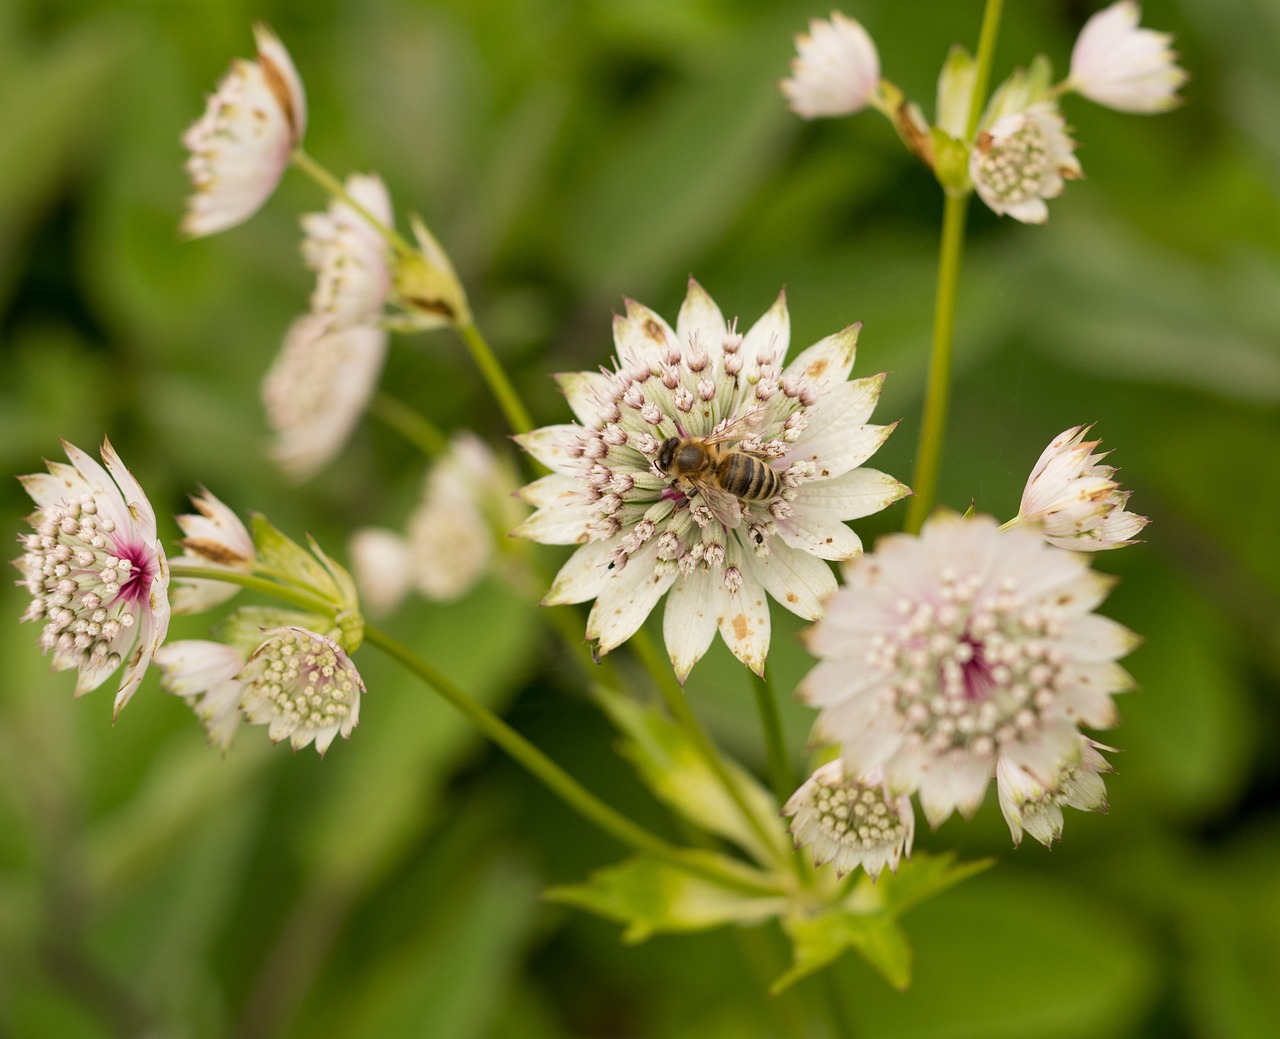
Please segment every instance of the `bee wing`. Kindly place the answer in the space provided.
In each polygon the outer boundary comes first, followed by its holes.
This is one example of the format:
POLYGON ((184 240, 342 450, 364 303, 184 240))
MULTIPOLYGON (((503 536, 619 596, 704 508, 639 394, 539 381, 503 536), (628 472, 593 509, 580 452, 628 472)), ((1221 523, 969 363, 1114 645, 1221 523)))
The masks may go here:
POLYGON ((715 519, 729 529, 737 527, 741 519, 741 505, 736 496, 708 482, 698 481, 698 498, 706 504, 711 511, 715 519))
POLYGON ((755 427, 759 426, 763 418, 763 409, 758 408, 747 412, 736 419, 713 431, 712 434, 702 439, 705 444, 711 445, 740 440, 751 435, 755 427))

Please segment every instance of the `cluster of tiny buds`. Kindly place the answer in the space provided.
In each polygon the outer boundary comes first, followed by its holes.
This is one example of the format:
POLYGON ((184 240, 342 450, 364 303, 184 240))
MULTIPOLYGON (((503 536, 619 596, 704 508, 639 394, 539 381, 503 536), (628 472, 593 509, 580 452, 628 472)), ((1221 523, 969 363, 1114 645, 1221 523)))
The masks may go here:
POLYGON ((979 596, 983 580, 973 573, 959 578, 953 571, 944 571, 936 600, 916 601, 903 597, 895 606, 904 623, 892 633, 876 636, 867 663, 891 676, 895 705, 909 731, 909 739, 924 743, 937 753, 959 745, 980 756, 994 756, 1002 745, 1031 737, 1038 730, 1044 712, 1057 702, 1056 686, 1066 657, 1054 641, 1063 631, 1061 618, 1048 608, 1025 606, 1014 579, 1006 576, 990 594, 979 596))
POLYGON ((1041 133, 1035 123, 1029 121, 1011 134, 998 140, 985 132, 979 135, 976 145, 976 161, 981 177, 991 194, 1007 204, 1013 205, 1038 196, 1045 176, 1052 173, 1049 151, 1041 133))
POLYGON ((360 692, 359 678, 339 657, 337 649, 330 641, 300 629, 282 629, 260 647, 239 677, 250 685, 252 691, 246 700, 246 708, 253 721, 270 720, 282 730, 292 733, 302 729, 321 729, 338 725, 350 714, 360 692))
POLYGON ((78 501, 46 508, 35 522, 34 532, 20 539, 25 551, 20 564, 25 576, 24 584, 33 597, 22 619, 47 621, 39 641, 45 650, 54 650, 67 662, 96 669, 115 669, 121 658, 110 649, 122 631, 135 623, 134 615, 124 608, 145 582, 145 571, 136 569, 132 560, 117 555, 111 536, 117 528, 110 518, 98 515, 96 501, 87 494, 78 501), (124 600, 116 609, 110 608, 123 596, 124 600))
POLYGON ((846 781, 835 784, 817 784, 813 793, 813 807, 817 814, 819 826, 824 834, 833 840, 843 844, 868 848, 892 845, 903 838, 904 824, 896 809, 886 801, 882 788, 846 781))

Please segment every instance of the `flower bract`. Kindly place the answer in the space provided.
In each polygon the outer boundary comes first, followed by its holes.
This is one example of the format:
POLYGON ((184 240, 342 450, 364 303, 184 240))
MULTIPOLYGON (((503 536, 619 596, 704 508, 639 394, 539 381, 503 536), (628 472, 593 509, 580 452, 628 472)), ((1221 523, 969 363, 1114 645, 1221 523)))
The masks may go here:
POLYGON ((1125 112, 1154 113, 1166 111, 1178 104, 1177 91, 1187 78, 1187 73, 1177 65, 1171 35, 1138 27, 1142 8, 1133 0, 1121 0, 1092 16, 1082 30, 1072 51, 1068 84, 1070 88, 1099 104, 1125 112))
POLYGON ((48 462, 48 473, 19 477, 38 509, 29 519, 34 532, 19 539, 25 552, 16 562, 32 600, 22 619, 43 621, 40 646, 53 654, 53 670, 76 669, 79 673, 74 694, 78 696, 95 689, 124 664, 125 671, 113 705, 116 716, 134 694, 155 652, 166 636, 170 617, 168 564, 157 534, 155 516, 146 495, 107 440, 100 449, 105 469, 79 448, 62 442, 70 463, 48 462))
POLYGON ((1113 477, 1117 469, 1100 463, 1107 453, 1093 453, 1100 440, 1085 441, 1090 426, 1077 426, 1063 432, 1048 445, 1033 468, 1022 497, 1017 522, 1039 524, 1047 541, 1057 546, 1078 551, 1099 551, 1129 545, 1148 522, 1147 518, 1125 510, 1130 492, 1122 490, 1113 477))
POLYGON ((1132 686, 1128 675, 1115 661, 1136 645, 1136 637, 1121 625, 1091 612, 1111 587, 1111 580, 1088 569, 1088 557, 1049 546, 1035 531, 1019 527, 1001 530, 990 517, 938 513, 926 523, 920 535, 889 535, 873 551, 844 565, 845 583, 830 602, 825 618, 809 631, 808 645, 821 662, 804 678, 798 695, 821 710, 815 728, 818 739, 839 743, 847 769, 859 776, 881 767, 894 793, 918 792, 927 819, 935 826, 957 809, 967 815, 975 811, 1001 764, 1018 767, 1049 789, 1080 755, 1080 725, 1105 729, 1116 722, 1112 695, 1132 686))
MULTIPOLYGON (((207 490, 203 490, 200 494, 191 498, 197 513, 180 515, 176 519, 185 536, 181 542, 184 552, 172 561, 176 564, 191 564, 251 574, 256 560, 253 540, 244 525, 232 510, 207 490)), ((177 578, 173 582, 171 596, 173 612, 181 614, 200 612, 226 601, 237 593, 239 586, 225 581, 177 578)))
POLYGON ((797 57, 791 61, 792 76, 779 85, 795 112, 805 118, 851 114, 865 107, 875 96, 880 80, 879 58, 873 41, 860 23, 835 11, 829 21, 811 20, 809 34, 800 34, 796 36, 797 57))
POLYGON ((236 225, 251 217, 272 194, 289 161, 292 150, 304 137, 307 115, 304 89, 293 63, 277 36, 261 23, 254 30, 258 53, 255 61, 236 60, 208 101, 204 114, 184 133, 183 142, 190 152, 186 167, 195 187, 181 229, 191 237, 212 234, 236 225))
POLYGON ((1002 759, 997 768, 996 775, 1000 806, 1016 847, 1025 832, 1047 847, 1062 835, 1063 821, 1062 807, 1067 806, 1086 811, 1107 811, 1106 793, 1101 774, 1112 770, 1100 750, 1109 749, 1081 735, 1076 753, 1065 756, 1054 776, 1045 781, 1008 759, 1002 759))
MULTIPOLYGON (((311 312, 327 320, 332 328, 377 322, 391 289, 391 273, 388 261, 388 245, 381 232, 363 215, 342 199, 334 199, 326 213, 309 213, 301 219, 304 230, 303 254, 307 263, 317 274, 317 284, 311 298, 311 312)), ((391 204, 387 189, 379 177, 368 175, 351 175, 344 186, 352 199, 385 227, 392 223, 391 204)))
POLYGON ((682 681, 719 631, 732 652, 757 673, 763 669, 770 639, 769 595, 802 618, 817 618, 836 583, 826 560, 848 559, 861 551, 861 541, 844 522, 879 511, 908 491, 895 478, 861 467, 893 429, 867 424, 880 392, 883 375, 850 381, 858 326, 848 328, 813 345, 787 364, 789 317, 782 297, 744 336, 728 323, 702 287, 692 280, 674 329, 649 308, 630 301, 613 325, 617 357, 612 369, 561 376, 559 381, 579 422, 536 430, 517 441, 553 472, 524 488, 523 497, 538 510, 514 533, 543 543, 580 545, 556 578, 544 604, 594 601, 586 634, 603 654, 632 636, 665 593, 664 636, 673 667, 682 681))

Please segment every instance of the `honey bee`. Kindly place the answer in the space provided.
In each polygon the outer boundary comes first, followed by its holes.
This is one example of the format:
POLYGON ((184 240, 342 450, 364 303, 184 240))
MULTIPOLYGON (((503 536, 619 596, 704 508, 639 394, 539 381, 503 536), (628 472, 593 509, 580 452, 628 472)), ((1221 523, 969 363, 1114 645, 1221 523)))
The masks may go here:
POLYGON ((663 441, 657 453, 656 466, 661 474, 671 479, 675 487, 689 498, 701 495, 716 516, 730 526, 736 526, 740 518, 742 503, 765 502, 779 496, 784 488, 782 476, 769 464, 765 455, 728 446, 726 442, 740 435, 741 430, 729 429, 718 435, 703 437, 670 437, 663 441))

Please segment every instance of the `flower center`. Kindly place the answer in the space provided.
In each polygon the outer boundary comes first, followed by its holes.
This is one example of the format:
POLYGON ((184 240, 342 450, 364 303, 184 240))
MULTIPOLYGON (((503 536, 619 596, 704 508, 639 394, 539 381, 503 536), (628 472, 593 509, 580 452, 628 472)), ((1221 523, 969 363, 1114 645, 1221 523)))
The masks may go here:
POLYGON ((919 600, 903 599, 896 606, 902 622, 893 632, 878 636, 869 661, 888 676, 895 707, 911 737, 937 754, 956 747, 981 756, 994 756, 1004 744, 1029 740, 1038 732, 1047 709, 1058 701, 1057 687, 1065 656, 1053 642, 1062 632, 1062 620, 1055 608, 1026 604, 1015 579, 1007 577, 994 588, 985 585, 980 575, 945 573, 936 597, 919 600))
POLYGON ((1046 175, 1050 172, 1049 152, 1042 134, 1033 122, 1029 121, 1013 133, 997 139, 986 136, 986 148, 979 142, 978 172, 981 179, 995 197, 1007 204, 1013 205, 1039 196, 1046 175))

